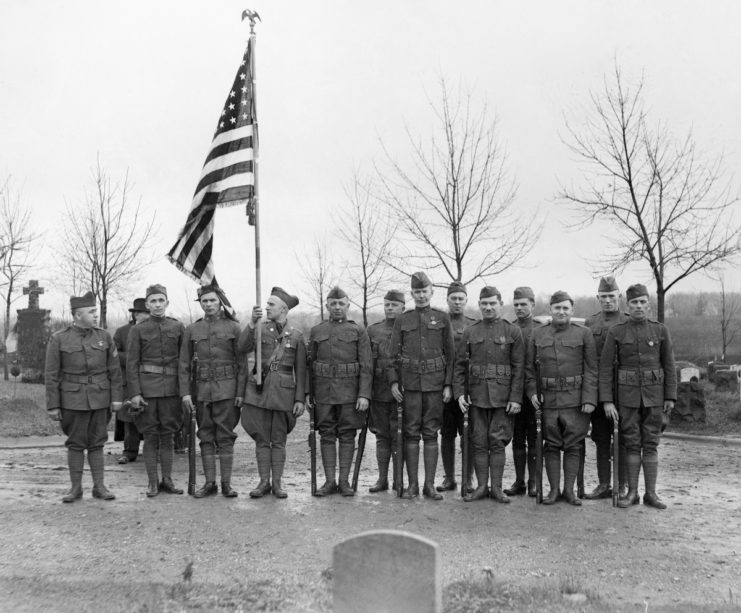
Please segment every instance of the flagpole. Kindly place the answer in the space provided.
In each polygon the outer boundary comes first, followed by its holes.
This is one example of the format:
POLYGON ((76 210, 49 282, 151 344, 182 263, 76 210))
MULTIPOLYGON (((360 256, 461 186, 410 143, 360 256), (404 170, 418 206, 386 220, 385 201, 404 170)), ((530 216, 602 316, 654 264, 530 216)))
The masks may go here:
MULTIPOLYGON (((259 189, 258 171, 259 161, 259 140, 256 110, 256 84, 255 61, 256 44, 255 25, 257 20, 261 20, 259 14, 255 11, 247 9, 242 12, 242 20, 248 17, 250 25, 250 40, 251 44, 250 63, 250 72, 252 79, 252 100, 254 120, 253 125, 253 172, 254 182, 253 197, 246 210, 249 225, 253 225, 255 230, 255 268, 256 304, 261 306, 261 257, 260 242, 259 189)), ((255 373, 256 387, 259 392, 262 388, 261 338, 262 334, 260 322, 258 322, 255 329, 255 373)))

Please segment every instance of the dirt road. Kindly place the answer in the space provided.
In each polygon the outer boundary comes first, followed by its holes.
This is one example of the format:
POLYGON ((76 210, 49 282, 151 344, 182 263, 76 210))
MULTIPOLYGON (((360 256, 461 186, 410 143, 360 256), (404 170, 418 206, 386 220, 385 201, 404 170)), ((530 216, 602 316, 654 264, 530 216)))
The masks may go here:
MULTIPOLYGON (((659 493, 670 508, 662 512, 640 505, 627 510, 613 509, 608 501, 587 501, 578 509, 561 502, 553 507, 536 506, 532 498, 515 498, 510 506, 487 501, 463 503, 458 495, 446 495, 444 502, 400 501, 391 493, 371 495, 366 491, 375 479, 373 436, 369 436, 359 494, 354 498, 313 499, 308 492, 309 481, 306 426, 303 420, 289 440, 289 464, 284 481, 290 498, 251 500, 246 494, 257 482, 252 443, 240 429, 234 484, 241 496, 228 500, 218 496, 203 500, 162 494, 153 500, 145 497, 146 478, 142 461, 122 466, 114 463, 121 444, 106 446, 107 483, 119 498, 104 503, 90 498, 90 473, 84 476, 85 496, 80 503, 62 504, 60 498, 68 486, 64 448, 0 450, 0 515, 1 527, 0 585, 6 595, 0 609, 19 611, 56 610, 154 611, 163 591, 179 581, 188 561, 193 561, 193 581, 214 585, 277 586, 286 593, 307 594, 327 576, 333 546, 347 536, 370 529, 404 529, 430 538, 441 544, 444 583, 481 575, 487 566, 496 577, 521 586, 570 581, 628 610, 692 608, 692 603, 726 603, 741 594, 741 448, 667 440, 662 441, 659 493)), ((174 480, 184 488, 187 475, 187 457, 177 456, 174 480)), ((593 486, 593 444, 588 443, 587 486, 593 486)), ((509 459, 504 483, 512 479, 509 459)))

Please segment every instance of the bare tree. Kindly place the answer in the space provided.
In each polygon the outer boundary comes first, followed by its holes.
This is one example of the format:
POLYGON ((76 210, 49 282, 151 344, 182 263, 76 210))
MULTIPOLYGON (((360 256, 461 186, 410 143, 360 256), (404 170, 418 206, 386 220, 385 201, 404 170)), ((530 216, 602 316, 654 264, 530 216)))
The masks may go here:
POLYGON ((468 283, 486 276, 501 273, 520 261, 530 250, 539 236, 542 224, 524 216, 514 207, 516 184, 506 170, 507 156, 499 141, 495 121, 490 118, 486 106, 476 111, 470 92, 463 92, 460 86, 452 97, 445 80, 441 79, 439 104, 429 101, 439 128, 427 138, 417 138, 406 128, 412 157, 406 165, 392 155, 386 145, 382 143, 388 168, 376 167, 381 188, 379 196, 388 207, 393 218, 398 219, 400 232, 393 251, 400 259, 388 260, 398 271, 405 272, 399 263, 420 265, 425 268, 442 269, 450 279, 468 283))
POLYGON ((739 226, 733 218, 733 207, 738 201, 724 180, 722 155, 710 162, 704 162, 691 135, 679 140, 674 139, 665 126, 650 127, 643 100, 643 79, 633 88, 625 84, 620 68, 615 66, 614 83, 605 79, 604 91, 599 95, 592 93, 590 109, 584 115, 583 125, 577 129, 567 121, 568 136, 563 141, 585 168, 583 172, 584 184, 579 188, 562 188, 559 198, 572 206, 579 219, 574 227, 582 228, 600 219, 611 224, 612 250, 604 255, 604 272, 619 272, 635 261, 648 263, 656 284, 658 319, 664 321, 665 294, 678 283, 696 272, 711 268, 739 252, 738 238, 739 226))
POLYGON ((351 185, 345 188, 347 199, 346 207, 342 209, 336 220, 337 230, 340 237, 348 246, 353 254, 348 267, 352 285, 360 291, 361 296, 360 300, 351 300, 362 310, 363 326, 368 326, 368 310, 382 302, 378 295, 380 287, 392 280, 392 271, 385 258, 389 252, 393 236, 393 231, 388 218, 372 199, 373 185, 368 181, 362 179, 356 174, 351 185))
POLYGON ((309 288, 309 293, 312 297, 308 302, 309 306, 319 309, 321 321, 325 319, 324 307, 326 295, 330 286, 334 281, 333 265, 328 255, 326 241, 315 239, 311 253, 307 255, 296 253, 294 255, 304 280, 309 288))
POLYGON ((722 346, 721 361, 725 363, 728 347, 732 345, 737 335, 741 329, 741 296, 737 293, 730 293, 726 292, 725 278, 720 274, 718 278, 720 284, 719 303, 719 313, 721 332, 721 340, 722 346))
MULTIPOLYGON (((31 230, 31 210, 24 204, 21 193, 13 184, 9 175, 0 188, 0 286, 2 290, 4 306, 4 334, 3 339, 7 339, 10 331, 10 319, 11 307, 20 276, 27 271, 33 260, 32 244, 39 236, 31 230)), ((9 368, 7 359, 4 359, 4 380, 9 380, 9 368)))
POLYGON ((98 158, 96 166, 92 171, 93 192, 87 194, 83 202, 77 205, 67 204, 65 217, 61 230, 61 240, 57 247, 60 269, 71 285, 73 293, 92 289, 99 303, 101 328, 107 326, 107 303, 110 295, 122 296, 139 276, 142 268, 152 262, 152 243, 156 233, 154 213, 146 216, 140 201, 132 203, 132 186, 127 169, 121 181, 113 182, 98 158))

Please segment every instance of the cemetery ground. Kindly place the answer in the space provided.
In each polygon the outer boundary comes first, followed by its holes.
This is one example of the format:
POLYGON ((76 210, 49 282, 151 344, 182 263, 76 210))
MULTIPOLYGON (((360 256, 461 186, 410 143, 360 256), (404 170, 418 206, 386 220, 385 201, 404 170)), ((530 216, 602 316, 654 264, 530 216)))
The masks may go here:
MULTIPOLYGON (((332 547, 349 536, 372 529, 407 530, 438 542, 441 548, 444 611, 741 611, 741 446, 703 443, 667 437, 662 441, 659 493, 670 508, 662 512, 640 505, 627 510, 613 509, 609 500, 587 501, 579 509, 560 502, 552 507, 537 506, 532 498, 515 497, 509 506, 489 501, 463 503, 458 493, 447 493, 443 502, 397 500, 392 492, 369 494, 367 489, 375 480, 374 436, 369 435, 357 497, 312 498, 309 493, 308 420, 303 416, 289 439, 285 484, 290 498, 251 500, 246 494, 257 482, 253 445, 240 426, 233 484, 240 494, 235 500, 217 496, 202 500, 165 494, 147 500, 143 461, 118 466, 121 442, 106 445, 106 480, 118 499, 108 503, 90 498, 90 472, 85 470, 83 501, 61 504, 61 496, 68 487, 65 452, 59 436, 17 436, 47 434, 41 386, 19 385, 13 398, 12 382, 0 387, 0 519, 2 523, 0 569, 1 609, 17 611, 331 611, 332 547)), ((737 395, 721 419, 709 393, 708 419, 712 427, 695 433, 741 437, 737 395)), ((179 454, 175 466, 175 484, 186 487, 187 457, 179 454)), ((594 486, 594 445, 588 442, 587 488, 594 486)), ((512 480, 512 464, 509 456, 504 484, 512 480)))

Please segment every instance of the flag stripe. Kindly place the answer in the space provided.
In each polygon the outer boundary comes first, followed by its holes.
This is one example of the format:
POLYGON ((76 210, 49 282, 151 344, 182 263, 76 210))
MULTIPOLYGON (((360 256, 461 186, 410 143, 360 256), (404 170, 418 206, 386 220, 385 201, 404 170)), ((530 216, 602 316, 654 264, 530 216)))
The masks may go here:
POLYGON ((186 274, 206 283, 215 278, 212 258, 214 234, 214 214, 217 206, 232 205, 244 202, 248 203, 255 197, 257 144, 257 128, 252 67, 252 58, 254 39, 250 38, 245 52, 221 111, 214 136, 195 189, 186 223, 168 254, 170 261, 186 274))

